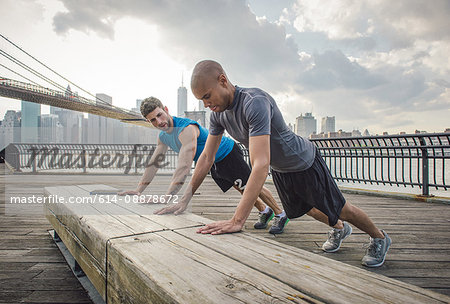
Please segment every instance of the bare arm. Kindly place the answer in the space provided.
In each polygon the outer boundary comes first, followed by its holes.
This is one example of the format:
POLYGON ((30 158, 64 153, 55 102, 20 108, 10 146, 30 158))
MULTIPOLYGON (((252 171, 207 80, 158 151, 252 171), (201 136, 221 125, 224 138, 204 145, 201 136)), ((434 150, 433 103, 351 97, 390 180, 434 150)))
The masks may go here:
POLYGON ((140 181, 136 189, 137 190, 132 190, 120 192, 119 191, 118 195, 140 195, 152 181, 157 172, 159 168, 158 166, 155 166, 156 160, 160 155, 165 155, 168 149, 169 148, 158 139, 157 147, 156 147, 150 160, 151 165, 146 168, 140 181))
POLYGON ((206 142, 205 147, 197 162, 195 170, 192 178, 179 203, 162 209, 155 212, 155 214, 161 214, 170 213, 179 214, 183 212, 186 208, 195 192, 199 187, 208 173, 215 159, 215 155, 220 145, 222 135, 215 136, 209 135, 206 142))
POLYGON ((180 133, 179 138, 182 145, 178 157, 178 162, 177 167, 172 177, 172 180, 167 191, 167 195, 173 195, 177 194, 182 187, 190 171, 197 147, 197 138, 199 135, 199 130, 197 126, 193 125, 189 125, 180 133))
POLYGON ((255 201, 260 193, 266 179, 270 163, 270 135, 262 135, 250 137, 249 142, 250 157, 252 165, 252 170, 242 197, 236 209, 233 217, 229 220, 221 221, 212 223, 200 228, 197 232, 205 234, 209 233, 214 234, 219 234, 236 232, 241 230, 252 209, 255 201))

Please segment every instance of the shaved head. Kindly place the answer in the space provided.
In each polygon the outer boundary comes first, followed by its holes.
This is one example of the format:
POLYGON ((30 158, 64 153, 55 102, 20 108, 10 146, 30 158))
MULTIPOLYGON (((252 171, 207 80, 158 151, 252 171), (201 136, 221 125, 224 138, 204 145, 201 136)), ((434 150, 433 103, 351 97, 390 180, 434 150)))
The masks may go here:
POLYGON ((211 60, 204 60, 197 63, 192 72, 191 87, 193 95, 199 100, 203 101, 205 108, 209 108, 214 112, 220 112, 225 110, 233 101, 235 88, 229 81, 222 67, 218 62, 211 60))
POLYGON ((194 68, 191 79, 191 89, 194 89, 201 85, 212 83, 213 81, 217 82, 219 80, 219 76, 222 74, 226 75, 222 67, 218 62, 211 60, 204 60, 199 62, 198 62, 194 68))

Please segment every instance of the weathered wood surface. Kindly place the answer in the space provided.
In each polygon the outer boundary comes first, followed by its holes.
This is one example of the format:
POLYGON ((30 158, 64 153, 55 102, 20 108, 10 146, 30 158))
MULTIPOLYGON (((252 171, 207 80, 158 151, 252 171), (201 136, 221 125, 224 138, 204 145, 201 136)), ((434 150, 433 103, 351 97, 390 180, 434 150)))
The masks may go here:
MULTIPOLYGON (((383 275, 445 294, 450 295, 450 235, 449 206, 411 201, 351 194, 344 194, 345 198, 365 210, 377 224, 388 232, 394 241, 384 266, 377 269, 367 269, 359 264, 364 253, 363 244, 367 242, 367 236, 355 229, 352 236, 345 240, 339 252, 332 254, 323 253, 319 248, 326 238, 328 227, 306 216, 292 221, 287 226, 284 234, 276 236, 269 235, 266 230, 254 230, 252 226, 256 218, 256 212, 252 213, 245 227, 245 231, 279 242, 287 244, 372 272, 383 275)), ((5 279, 0 286, 0 303, 42 303, 88 303, 89 301, 46 231, 52 227, 44 217, 42 206, 4 206, 11 196, 21 196, 42 195, 45 186, 104 183, 120 189, 134 189, 141 176, 105 175, 96 174, 86 175, 0 175, 0 250, 2 254, 0 258, 0 277, 5 279), (24 290, 30 278, 45 280, 63 279, 68 277, 72 278, 74 282, 70 286, 24 290), (10 287, 16 281, 23 284, 17 290, 10 287)), ((236 191, 231 190, 224 195, 211 179, 206 179, 194 198, 191 210, 195 213, 214 220, 229 218, 232 214, 240 196, 236 191)), ((161 175, 157 177, 145 194, 162 194, 166 189, 170 177, 161 175)), ((272 183, 267 185, 278 199, 272 183)))
POLYGON ((203 225, 207 220, 193 214, 184 214, 180 216, 171 215, 163 219, 159 216, 153 214, 146 204, 125 203, 123 197, 109 195, 110 200, 103 196, 89 195, 90 191, 97 189, 111 190, 115 188, 104 185, 82 185, 76 186, 45 187, 44 194, 49 197, 53 196, 64 199, 64 203, 44 203, 47 218, 61 238, 71 253, 76 259, 102 297, 106 300, 106 272, 107 252, 106 247, 108 242, 114 239, 134 235, 184 227, 197 227, 203 225), (69 199, 86 198, 85 203, 72 203, 69 199), (118 201, 112 202, 117 197, 118 201))
MULTIPOLYGON (((446 296, 382 276, 316 255, 303 250, 245 233, 217 236, 196 234, 195 230, 208 220, 192 214, 157 216, 151 213, 162 205, 125 203, 125 197, 117 197, 109 203, 71 204, 44 204, 49 211, 47 216, 85 272, 108 303, 137 303, 160 302, 195 303, 272 302, 293 302, 360 303, 361 299, 373 303, 444 303, 450 300, 446 296)), ((104 185, 45 187, 45 194, 63 197, 67 203, 70 197, 92 197, 91 190, 109 188, 104 185)))
POLYGON ((27 213, 11 212, 5 205, 5 193, 10 190, 7 185, 15 185, 22 189, 13 192, 22 195, 42 194, 44 188, 40 190, 27 192, 29 184, 10 181, 8 176, 3 175, 4 164, 0 164, 0 222, 0 303, 92 303, 87 294, 73 274, 59 250, 50 237, 47 231, 51 226, 42 214, 42 206, 27 206, 27 213))

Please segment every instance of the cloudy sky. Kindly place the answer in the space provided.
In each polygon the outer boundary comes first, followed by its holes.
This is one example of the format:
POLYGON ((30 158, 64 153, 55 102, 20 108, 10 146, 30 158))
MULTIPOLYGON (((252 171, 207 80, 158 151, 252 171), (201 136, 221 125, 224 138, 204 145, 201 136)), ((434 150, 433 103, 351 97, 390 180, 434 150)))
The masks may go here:
MULTIPOLYGON (((301 113, 310 112, 317 118, 320 132, 320 119, 324 116, 336 116, 336 128, 350 131, 355 128, 362 130, 367 129, 373 134, 386 131, 392 134, 404 131, 411 133, 417 129, 440 133, 450 124, 450 0, 423 1, 415 0, 366 0, 321 0, 157 0, 58 0, 1 0, 0 32, 39 59, 84 89, 94 93, 105 93, 112 96, 114 105, 125 108, 133 107, 136 99, 157 96, 167 104, 172 112, 176 113, 176 92, 183 72, 188 92, 189 108, 193 110, 197 103, 189 89, 190 74, 195 63, 203 59, 214 59, 222 63, 232 83, 242 86, 260 87, 275 96, 286 120, 292 124, 301 113)), ((20 109, 20 103, 9 99, 0 98, 0 119, 7 109, 20 109)), ((2 40, 0 46, 2 50, 20 56, 19 52, 2 40)), ((0 75, 21 79, 0 66, 0 75)), ((0 63, 14 68, 4 57, 0 57, 0 63)))

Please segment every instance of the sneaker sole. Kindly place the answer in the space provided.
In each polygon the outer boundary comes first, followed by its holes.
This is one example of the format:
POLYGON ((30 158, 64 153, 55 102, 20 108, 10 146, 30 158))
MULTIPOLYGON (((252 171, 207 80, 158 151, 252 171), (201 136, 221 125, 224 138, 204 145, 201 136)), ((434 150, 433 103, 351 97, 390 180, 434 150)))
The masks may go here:
POLYGON ((339 244, 340 245, 336 248, 331 250, 327 250, 322 247, 322 250, 327 253, 333 253, 339 250, 341 246, 343 240, 344 240, 352 234, 352 228, 349 224, 350 230, 350 232, 345 236, 344 237, 339 244))
POLYGON ((382 261, 380 263, 376 264, 370 265, 363 263, 361 264, 364 266, 371 268, 375 268, 380 267, 384 264, 386 256, 387 256, 387 253, 390 247, 392 242, 390 238, 389 240, 390 240, 386 250, 386 252, 384 256, 382 261))
POLYGON ((273 212, 271 216, 269 219, 268 219, 265 225, 266 226, 256 227, 254 226, 255 229, 263 229, 267 228, 268 224, 274 217, 275 216, 273 212))

